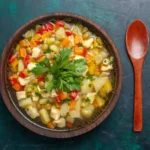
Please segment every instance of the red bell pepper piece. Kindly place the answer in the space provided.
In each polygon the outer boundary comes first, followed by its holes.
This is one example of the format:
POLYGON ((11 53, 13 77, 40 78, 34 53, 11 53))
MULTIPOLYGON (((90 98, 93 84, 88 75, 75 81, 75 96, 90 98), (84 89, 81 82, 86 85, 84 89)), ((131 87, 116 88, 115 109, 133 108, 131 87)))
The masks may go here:
POLYGON ((56 26, 59 27, 64 27, 64 23, 65 25, 64 21, 60 20, 57 20, 56 22, 56 26))
POLYGON ((46 79, 42 76, 41 76, 39 77, 38 78, 38 82, 44 82, 45 80, 46 79))
POLYGON ((46 28, 50 30, 53 30, 54 27, 52 23, 49 22, 46 24, 46 28))
POLYGON ((67 122, 67 127, 71 128, 73 124, 71 122, 67 122))
POLYGON ((40 44, 40 40, 36 40, 38 41, 35 41, 36 45, 39 45, 40 44))
POLYGON ((85 47, 83 50, 83 56, 86 57, 87 51, 87 49, 85 47))
POLYGON ((41 29, 39 30, 35 33, 42 35, 43 34, 43 30, 41 29))
POLYGON ((9 62, 11 64, 16 60, 16 56, 15 55, 12 55, 11 57, 10 55, 9 62))
POLYGON ((72 32, 68 30, 65 31, 65 32, 67 36, 71 36, 72 34, 72 32))
POLYGON ((16 85, 14 84, 18 83, 17 79, 13 78, 10 82, 11 85, 16 85))
POLYGON ((70 97, 71 99, 75 99, 77 96, 79 92, 76 90, 75 90, 70 93, 70 97))
POLYGON ((60 104, 61 102, 58 96, 55 98, 57 104, 60 104))
POLYGON ((30 55, 26 55, 23 61, 24 61, 25 66, 27 67, 28 64, 30 59, 30 55))
POLYGON ((21 78, 26 78, 27 77, 26 74, 25 74, 22 72, 20 72, 19 75, 21 78))

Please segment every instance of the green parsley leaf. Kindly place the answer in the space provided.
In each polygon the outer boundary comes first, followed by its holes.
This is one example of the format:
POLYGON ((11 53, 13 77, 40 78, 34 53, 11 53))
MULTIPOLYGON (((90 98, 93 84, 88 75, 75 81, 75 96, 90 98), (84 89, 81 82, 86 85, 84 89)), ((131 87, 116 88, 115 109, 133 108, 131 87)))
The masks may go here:
POLYGON ((51 52, 50 48, 48 49, 43 53, 46 54, 51 52))
POLYGON ((92 86, 92 84, 87 85, 91 88, 92 86))
POLYGON ((88 102, 92 101, 87 97, 85 101, 88 102))
POLYGON ((36 64, 36 67, 35 67, 30 71, 36 75, 41 75, 41 74, 49 72, 50 64, 49 60, 48 60, 46 57, 43 61, 36 64))

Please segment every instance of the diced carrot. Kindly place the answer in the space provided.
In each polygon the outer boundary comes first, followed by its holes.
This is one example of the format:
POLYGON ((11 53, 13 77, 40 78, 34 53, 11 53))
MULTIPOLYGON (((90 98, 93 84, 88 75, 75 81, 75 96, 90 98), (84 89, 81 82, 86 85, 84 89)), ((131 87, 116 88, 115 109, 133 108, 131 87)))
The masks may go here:
POLYGON ((45 56, 41 55, 42 56, 39 56, 37 61, 40 62, 44 60, 45 56))
POLYGON ((24 40, 22 40, 19 42, 20 46, 25 47, 27 47, 27 42, 24 40))
POLYGON ((68 46, 70 42, 68 38, 65 38, 62 42, 63 47, 67 47, 68 46))
POLYGON ((36 44, 32 39, 30 42, 30 47, 32 48, 36 46, 36 44))
POLYGON ((93 104, 95 108, 99 107, 99 106, 96 100, 94 100, 93 104))
POLYGON ((62 100, 66 99, 68 95, 66 92, 60 91, 59 90, 58 95, 59 99, 62 100))
POLYGON ((23 85, 22 87, 19 83, 17 83, 13 85, 13 88, 17 91, 19 91, 23 89, 23 85))
POLYGON ((88 54, 86 56, 87 63, 89 64, 93 62, 94 61, 94 57, 88 54))
POLYGON ((75 35, 74 42, 76 44, 82 43, 82 36, 78 35, 75 35))
POLYGON ((76 100, 72 100, 69 106, 70 110, 74 110, 75 108, 76 100))
POLYGON ((47 125, 48 128, 52 129, 56 128, 55 127, 53 123, 54 122, 49 122, 47 125))
POLYGON ((67 122, 67 127, 71 128, 73 124, 71 122, 67 122))
POLYGON ((24 48, 20 48, 19 51, 19 55, 24 58, 26 55, 26 50, 24 48))
POLYGON ((77 55, 83 55, 83 48, 81 47, 75 47, 74 49, 74 53, 77 55))

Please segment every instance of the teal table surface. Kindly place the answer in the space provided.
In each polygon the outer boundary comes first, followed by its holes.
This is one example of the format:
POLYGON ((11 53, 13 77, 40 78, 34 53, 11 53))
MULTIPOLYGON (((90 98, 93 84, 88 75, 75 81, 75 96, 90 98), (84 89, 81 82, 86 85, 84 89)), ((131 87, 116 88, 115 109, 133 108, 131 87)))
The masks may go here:
POLYGON ((133 109, 133 97, 134 99, 133 84, 134 78, 132 66, 126 52, 125 41, 125 35, 128 25, 135 19, 140 19, 144 21, 150 31, 150 0, 0 0, 0 54, 2 54, 4 47, 9 39, 16 30, 25 23, 33 18, 46 13, 57 12, 70 12, 78 14, 88 18, 92 20, 103 27, 107 33, 111 36, 119 51, 121 57, 123 68, 123 84, 121 94, 117 104, 113 111, 104 122, 93 130, 83 135, 68 139, 56 139, 44 137, 36 134, 23 127, 14 119, 7 109, 0 95, 0 150, 150 150, 150 93, 150 52, 148 52, 143 68, 143 131, 140 133, 135 133, 132 131, 133 109))

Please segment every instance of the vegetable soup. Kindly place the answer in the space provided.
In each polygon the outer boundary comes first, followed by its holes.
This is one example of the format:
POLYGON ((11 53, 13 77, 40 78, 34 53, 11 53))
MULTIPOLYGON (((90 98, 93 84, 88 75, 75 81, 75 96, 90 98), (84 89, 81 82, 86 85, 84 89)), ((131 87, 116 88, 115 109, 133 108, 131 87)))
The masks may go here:
POLYGON ((82 25, 78 23, 77 24, 65 21, 66 20, 54 20, 41 25, 36 25, 34 29, 28 30, 24 35, 23 33, 22 38, 15 46, 13 52, 9 59, 9 79, 13 89, 15 90, 18 103, 21 108, 24 109, 28 116, 32 119, 39 119, 41 123, 51 129, 58 128, 73 128, 77 122, 82 123, 88 120, 93 116, 94 116, 96 111, 103 110, 105 106, 110 100, 110 96, 113 90, 113 79, 114 69, 113 63, 114 59, 106 48, 101 38, 97 36, 82 25))

